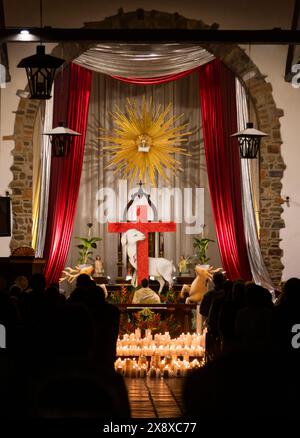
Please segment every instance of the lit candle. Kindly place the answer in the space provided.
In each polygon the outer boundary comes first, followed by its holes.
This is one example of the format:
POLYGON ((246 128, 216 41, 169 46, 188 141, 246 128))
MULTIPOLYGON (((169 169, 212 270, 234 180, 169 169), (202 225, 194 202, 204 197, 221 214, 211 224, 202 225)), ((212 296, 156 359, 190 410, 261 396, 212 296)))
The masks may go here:
POLYGON ((141 332, 140 328, 136 328, 135 331, 135 335, 136 339, 140 339, 141 337, 141 332))

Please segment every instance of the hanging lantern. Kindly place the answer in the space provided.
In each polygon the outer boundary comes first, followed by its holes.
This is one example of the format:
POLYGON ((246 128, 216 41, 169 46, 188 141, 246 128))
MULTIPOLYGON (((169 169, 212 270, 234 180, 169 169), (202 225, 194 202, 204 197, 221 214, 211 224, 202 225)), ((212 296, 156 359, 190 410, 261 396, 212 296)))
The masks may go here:
POLYGON ((45 54, 45 45, 38 45, 36 49, 36 54, 32 56, 22 59, 19 63, 17 67, 20 68, 25 68, 27 76, 31 99, 50 99, 52 86, 56 70, 65 62, 63 59, 57 58, 50 55, 45 54))
POLYGON ((81 136, 81 134, 68 128, 64 127, 63 123, 61 121, 57 127, 47 132, 44 132, 43 135, 49 135, 52 145, 52 153, 54 157, 65 157, 69 155, 71 142, 74 136, 81 136))
POLYGON ((257 158, 257 155, 260 147, 261 139, 262 138, 268 135, 268 134, 262 132, 254 128, 252 122, 248 122, 246 125, 246 129, 231 135, 231 137, 237 137, 239 145, 240 151, 240 155, 242 159, 253 159, 257 158))

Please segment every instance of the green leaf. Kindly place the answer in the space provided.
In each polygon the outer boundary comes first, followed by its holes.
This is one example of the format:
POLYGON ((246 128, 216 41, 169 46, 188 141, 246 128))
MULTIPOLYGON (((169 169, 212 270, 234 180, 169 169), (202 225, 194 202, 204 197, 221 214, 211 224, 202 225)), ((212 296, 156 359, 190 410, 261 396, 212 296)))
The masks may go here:
POLYGON ((193 238, 193 240, 195 240, 194 246, 196 244, 197 245, 201 243, 201 240, 197 238, 193 238))
POLYGON ((87 244, 89 241, 89 239, 80 237, 74 237, 77 239, 81 241, 82 243, 87 244))
MULTIPOLYGON (((76 247, 80 250, 79 252, 80 258, 79 263, 87 263, 88 259, 92 259, 88 256, 93 254, 93 251, 89 251, 92 249, 96 249, 97 247, 96 241, 97 242, 102 240, 102 238, 100 237, 94 237, 88 238, 77 236, 74 238, 77 239, 82 243, 80 245, 76 245, 76 247)), ((89 230, 90 232, 90 227, 89 230)))
POLYGON ((103 240, 102 239, 101 237, 92 237, 94 238, 90 239, 90 242, 93 243, 103 240))

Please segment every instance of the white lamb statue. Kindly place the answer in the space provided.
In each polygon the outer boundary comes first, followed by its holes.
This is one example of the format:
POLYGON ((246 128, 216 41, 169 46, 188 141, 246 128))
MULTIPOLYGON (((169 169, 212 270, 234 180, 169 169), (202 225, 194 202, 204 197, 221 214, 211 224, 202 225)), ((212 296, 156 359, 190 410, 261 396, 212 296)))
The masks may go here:
MULTIPOLYGON (((158 293, 160 294, 166 281, 169 283, 169 287, 172 287, 173 283, 173 274, 176 270, 173 264, 173 262, 164 258, 157 258, 149 257, 149 276, 152 276, 159 282, 160 286, 158 293)), ((140 241, 145 240, 145 235, 141 232, 135 229, 131 229, 123 233, 121 241, 123 247, 125 247, 129 258, 130 264, 134 267, 135 271, 132 280, 132 285, 137 286, 137 277, 136 273, 137 269, 137 242, 140 241)))

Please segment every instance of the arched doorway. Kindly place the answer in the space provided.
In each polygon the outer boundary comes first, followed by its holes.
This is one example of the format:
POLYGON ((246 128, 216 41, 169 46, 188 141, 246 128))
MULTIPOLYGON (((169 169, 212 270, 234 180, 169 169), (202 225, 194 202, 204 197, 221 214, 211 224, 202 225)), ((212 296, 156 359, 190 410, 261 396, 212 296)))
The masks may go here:
MULTIPOLYGON (((281 217, 282 210, 281 181, 285 167, 281 154, 281 148, 280 119, 283 115, 283 111, 277 108, 272 93, 272 86, 266 80, 257 67, 240 47, 235 45, 203 44, 203 47, 212 53, 226 64, 243 83, 247 90, 250 84, 244 78, 251 73, 251 88, 249 92, 256 115, 258 127, 269 135, 264 141, 261 148, 260 163, 260 243, 263 256, 266 266, 275 285, 280 282, 283 268, 281 261, 282 253, 280 246, 280 229, 284 227, 284 223, 281 217)), ((13 233, 11 243, 11 248, 26 244, 31 245, 32 207, 32 143, 35 121, 39 106, 39 102, 27 100, 21 97, 16 116, 14 133, 15 145, 13 152, 14 162, 11 168, 13 175, 13 180, 10 185, 12 191, 13 233)), ((120 9, 117 15, 107 18, 101 22, 86 23, 86 27, 108 28, 112 29, 125 28, 186 28, 190 29, 217 28, 216 24, 209 26, 198 20, 188 19, 178 14, 155 11, 146 11, 139 9, 133 12, 125 13, 120 9)), ((86 49, 87 45, 73 44, 66 44, 55 47, 53 54, 63 56, 67 61, 71 61, 86 49)))

